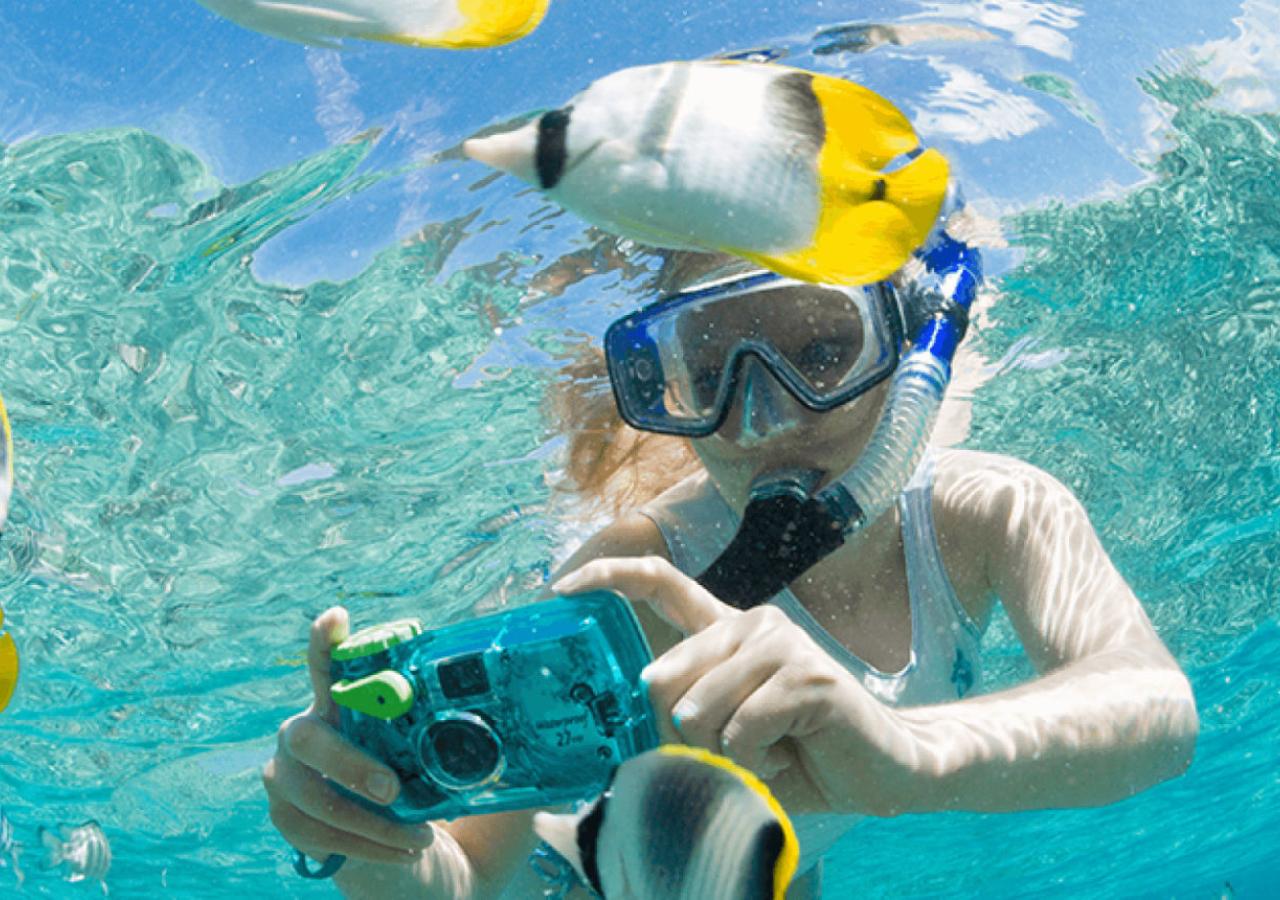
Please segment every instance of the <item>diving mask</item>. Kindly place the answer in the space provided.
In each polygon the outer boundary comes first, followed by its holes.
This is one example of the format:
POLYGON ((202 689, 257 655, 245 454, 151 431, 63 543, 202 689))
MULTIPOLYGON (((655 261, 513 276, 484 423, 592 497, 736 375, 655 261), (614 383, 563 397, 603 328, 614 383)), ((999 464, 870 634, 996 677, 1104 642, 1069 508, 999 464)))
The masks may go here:
POLYGON ((664 298, 611 324, 605 335, 604 347, 617 408, 625 421, 636 429, 692 437, 710 436, 724 423, 749 356, 755 359, 799 402, 813 411, 826 411, 851 401, 888 377, 897 366, 905 328, 893 288, 886 284, 855 287, 816 285, 762 270, 708 282, 664 298))

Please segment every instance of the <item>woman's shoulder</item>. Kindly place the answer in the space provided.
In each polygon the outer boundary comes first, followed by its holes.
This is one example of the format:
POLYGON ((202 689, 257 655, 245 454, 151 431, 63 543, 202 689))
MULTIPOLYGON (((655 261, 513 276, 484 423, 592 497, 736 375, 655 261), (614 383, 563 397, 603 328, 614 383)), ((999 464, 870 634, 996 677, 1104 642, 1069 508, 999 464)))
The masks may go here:
POLYGON ((999 522, 1007 517, 1015 505, 1040 502, 1053 497, 1074 497, 1070 489, 1048 472, 1027 461, 1007 455, 959 448, 935 450, 934 496, 936 509, 940 502, 952 515, 958 516, 972 525, 985 518, 999 522))
POLYGON ((1036 519, 1040 510, 1078 504, 1070 490, 1051 474, 1029 462, 1007 455, 957 448, 936 451, 932 505, 939 546, 953 584, 967 605, 983 606, 982 598, 994 591, 996 571, 1018 522, 1036 519))

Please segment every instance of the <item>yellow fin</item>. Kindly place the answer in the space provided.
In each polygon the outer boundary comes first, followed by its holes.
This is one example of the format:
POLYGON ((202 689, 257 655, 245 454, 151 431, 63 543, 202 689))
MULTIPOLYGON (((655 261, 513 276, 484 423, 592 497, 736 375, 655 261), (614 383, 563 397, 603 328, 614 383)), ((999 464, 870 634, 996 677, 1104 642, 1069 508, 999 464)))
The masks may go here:
POLYGON ((732 251, 782 275, 817 283, 855 285, 872 283, 886 279, 904 264, 914 247, 910 222, 900 210, 886 202, 877 201, 852 206, 845 204, 835 210, 823 210, 823 221, 813 244, 805 249, 783 254, 763 254, 739 250, 732 251))
POLYGON ((13 638, 9 633, 2 633, 0 637, 0 711, 7 707, 16 689, 20 667, 18 650, 13 638))
POLYGON ((459 11, 467 23, 444 33, 427 37, 410 34, 386 34, 368 35, 372 39, 412 46, 454 49, 478 49, 510 43, 527 35, 537 28, 546 14, 550 0, 456 0, 459 11))
POLYGON ((680 744, 664 744, 655 751, 661 755, 685 757, 726 771, 763 799, 782 827, 784 835, 783 848, 774 867, 774 900, 784 900, 789 885, 798 866, 799 856, 799 843, 790 819, 767 786, 752 772, 729 759, 701 748, 680 744))
POLYGON ((949 166, 944 156, 935 150, 928 150, 897 171, 882 174, 862 167, 851 161, 826 160, 824 151, 822 178, 822 206, 812 245, 797 251, 767 254, 738 250, 732 251, 779 273, 811 282, 857 285, 881 281, 896 272, 925 241, 939 213, 947 189, 949 166))
POLYGON ((949 179, 949 162, 938 150, 929 149, 899 169, 882 175, 886 183, 885 200, 901 210, 911 223, 917 247, 926 240, 936 221, 944 201, 949 179))
POLYGON ((826 131, 823 155, 825 163, 829 150, 833 157, 875 170, 881 169, 893 159, 918 147, 919 140, 907 118, 893 103, 868 88, 833 76, 813 75, 812 87, 822 109, 826 131))

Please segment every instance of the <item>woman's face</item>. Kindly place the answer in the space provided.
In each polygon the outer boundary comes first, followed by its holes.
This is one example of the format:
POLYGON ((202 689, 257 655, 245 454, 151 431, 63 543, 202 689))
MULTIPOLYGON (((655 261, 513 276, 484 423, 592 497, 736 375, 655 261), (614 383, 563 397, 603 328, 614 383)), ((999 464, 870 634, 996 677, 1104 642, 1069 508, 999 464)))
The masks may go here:
MULTIPOLYGON (((753 357, 746 358, 727 418, 714 434, 690 442, 722 496, 736 508, 745 507, 752 482, 762 475, 790 468, 822 472, 822 484, 848 470, 861 455, 880 416, 890 382, 886 380, 853 401, 826 412, 816 412, 802 405, 753 357)), ((755 270, 755 263, 723 255, 690 254, 680 259, 686 265, 673 267, 672 288, 712 276, 718 277, 755 270)), ((735 314, 748 315, 745 307, 735 314)), ((837 325, 833 332, 842 333, 843 329, 837 325)))
POLYGON ((789 468, 820 472, 823 484, 847 471, 861 455, 880 416, 890 383, 887 379, 853 401, 826 412, 816 412, 801 405, 757 360, 747 359, 725 421, 713 435, 690 441, 721 495, 736 509, 745 507, 752 483, 761 476, 789 468))

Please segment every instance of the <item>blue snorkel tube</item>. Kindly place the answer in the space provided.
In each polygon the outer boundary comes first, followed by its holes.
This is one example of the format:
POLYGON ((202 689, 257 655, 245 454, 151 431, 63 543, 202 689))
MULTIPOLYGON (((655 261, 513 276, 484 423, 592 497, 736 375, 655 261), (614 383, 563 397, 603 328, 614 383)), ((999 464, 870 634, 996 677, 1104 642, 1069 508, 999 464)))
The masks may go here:
POLYGON ((967 330, 970 310, 983 277, 979 250, 947 234, 944 223, 963 203, 953 190, 944 204, 937 226, 915 257, 923 263, 924 273, 898 292, 906 334, 912 335, 911 348, 895 370, 880 420, 857 464, 816 492, 818 473, 794 471, 770 474, 753 487, 741 527, 725 551, 696 580, 721 600, 744 610, 765 602, 879 516, 893 504, 922 459, 950 378, 954 355, 967 330))
POLYGON ((939 228, 916 256, 924 263, 926 274, 906 289, 911 295, 903 305, 909 323, 915 325, 912 347, 893 375, 884 412, 859 462, 847 473, 818 492, 816 499, 826 505, 838 522, 844 540, 879 515, 893 503, 922 458, 950 377, 953 357, 968 328, 969 311, 983 278, 980 252, 939 228))

